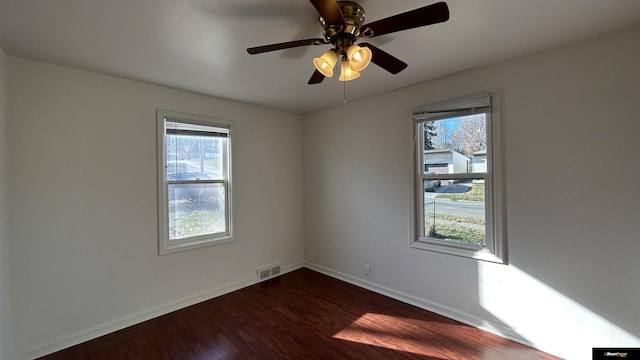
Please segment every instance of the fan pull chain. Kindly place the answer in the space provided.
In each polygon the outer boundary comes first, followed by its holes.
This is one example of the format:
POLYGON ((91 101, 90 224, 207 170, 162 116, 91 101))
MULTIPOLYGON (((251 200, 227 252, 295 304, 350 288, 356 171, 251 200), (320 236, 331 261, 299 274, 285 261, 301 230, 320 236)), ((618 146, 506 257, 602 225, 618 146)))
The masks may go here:
POLYGON ((346 81, 343 81, 343 102, 345 106, 347 104, 346 93, 346 81))

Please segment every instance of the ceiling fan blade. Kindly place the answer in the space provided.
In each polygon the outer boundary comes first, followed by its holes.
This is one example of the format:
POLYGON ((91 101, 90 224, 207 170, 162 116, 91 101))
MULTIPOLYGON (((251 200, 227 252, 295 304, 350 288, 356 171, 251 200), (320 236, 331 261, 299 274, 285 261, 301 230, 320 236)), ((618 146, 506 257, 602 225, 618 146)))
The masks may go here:
POLYGON ((338 4, 335 0, 309 0, 316 9, 320 16, 324 19, 327 24, 332 25, 337 25, 342 26, 343 30, 346 25, 344 18, 338 4))
POLYGON ((372 53, 372 57, 371 61, 375 64, 388 71, 393 74, 396 74, 405 69, 408 65, 402 61, 386 52, 368 43, 360 43, 360 46, 366 47, 370 49, 372 53))
POLYGON ((324 39, 318 38, 308 39, 298 40, 286 42, 267 45, 248 48, 247 51, 250 54, 258 54, 266 52, 274 51, 303 46, 312 45, 322 45, 327 43, 324 39))
POLYGON ((317 84, 322 82, 325 78, 325 76, 317 70, 315 70, 313 74, 310 79, 309 78, 308 84, 317 84))
POLYGON ((449 19, 449 10, 446 2, 440 2, 403 13, 392 16, 367 24, 361 26, 361 32, 364 37, 373 37, 400 31, 424 26, 444 22, 449 19))

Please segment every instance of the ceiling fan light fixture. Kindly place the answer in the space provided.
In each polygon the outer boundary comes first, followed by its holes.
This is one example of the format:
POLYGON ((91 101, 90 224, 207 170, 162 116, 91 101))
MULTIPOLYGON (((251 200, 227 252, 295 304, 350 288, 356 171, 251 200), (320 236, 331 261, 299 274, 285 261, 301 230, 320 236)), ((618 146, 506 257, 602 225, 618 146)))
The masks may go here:
POLYGON ((341 62, 341 73, 339 79, 341 81, 351 81, 361 76, 360 72, 358 71, 353 70, 349 63, 351 62, 348 60, 344 60, 342 61, 341 62))
POLYGON ((352 44, 347 50, 346 53, 349 60, 349 63, 352 70, 357 72, 361 71, 369 65, 372 59, 372 52, 369 48, 365 47, 361 47, 356 44, 352 44))
POLYGON ((338 59, 337 53, 332 49, 322 54, 320 57, 314 58, 313 63, 315 68, 326 77, 332 77, 333 73, 333 69, 338 59))
POLYGON ((332 77, 338 60, 341 61, 341 73, 339 80, 348 81, 359 78, 360 72, 372 62, 392 74, 397 74, 408 66, 403 61, 369 43, 362 43, 362 47, 353 44, 363 38, 371 38, 393 33, 445 22, 449 20, 449 9, 447 4, 443 1, 383 18, 369 23, 365 23, 365 9, 355 1, 339 0, 310 0, 311 4, 317 11, 323 31, 323 38, 302 39, 247 48, 249 55, 313 45, 332 45, 333 49, 326 52, 319 57, 313 59, 315 70, 307 84, 318 84, 326 77, 332 77))

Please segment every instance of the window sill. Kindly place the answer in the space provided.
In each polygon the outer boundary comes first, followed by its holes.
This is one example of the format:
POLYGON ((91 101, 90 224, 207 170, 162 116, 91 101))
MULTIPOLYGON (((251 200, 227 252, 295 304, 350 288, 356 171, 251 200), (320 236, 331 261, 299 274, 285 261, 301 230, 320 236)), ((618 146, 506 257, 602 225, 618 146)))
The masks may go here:
POLYGON ((173 253, 184 251, 211 246, 227 243, 235 241, 235 237, 229 235, 228 236, 209 238, 189 240, 183 241, 165 241, 161 246, 159 250, 159 255, 163 255, 173 253))
POLYGON ((417 249, 424 250, 446 254, 462 257, 491 262, 502 264, 507 264, 506 260, 489 251, 488 249, 474 246, 466 246, 462 244, 459 245, 452 243, 451 244, 441 241, 425 239, 412 242, 410 247, 417 249))

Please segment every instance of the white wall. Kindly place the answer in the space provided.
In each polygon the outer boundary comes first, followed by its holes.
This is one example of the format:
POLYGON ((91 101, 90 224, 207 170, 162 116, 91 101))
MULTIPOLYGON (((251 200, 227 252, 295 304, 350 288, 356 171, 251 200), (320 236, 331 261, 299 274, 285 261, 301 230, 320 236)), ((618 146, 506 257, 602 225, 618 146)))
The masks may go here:
POLYGON ((639 232, 640 207, 639 122, 640 74, 640 28, 491 66, 476 69, 373 98, 305 116, 304 133, 305 163, 305 259, 310 267, 516 339, 568 359, 587 359, 593 346, 640 346, 639 232), (505 216, 510 262, 509 266, 483 262, 410 248, 411 124, 409 114, 411 107, 498 88, 502 89, 506 208, 505 216), (364 276, 364 263, 372 265, 371 277, 364 276))
POLYGON ((256 268, 280 262, 286 271, 303 265, 303 236, 302 125, 300 117, 259 107, 78 70, 8 57, 8 122, 10 221, 12 291, 16 349, 26 358, 36 356, 227 291, 256 282, 256 268), (235 242, 163 256, 157 256, 156 179, 156 112, 157 108, 234 120, 233 161, 235 242))
POLYGON ((6 133, 7 115, 6 91, 7 87, 6 76, 6 57, 1 47, 0 50, 0 359, 8 359, 12 357, 12 320, 10 300, 10 280, 8 222, 8 215, 7 211, 8 205, 7 176, 7 162, 6 158, 7 148, 7 138, 6 133))

